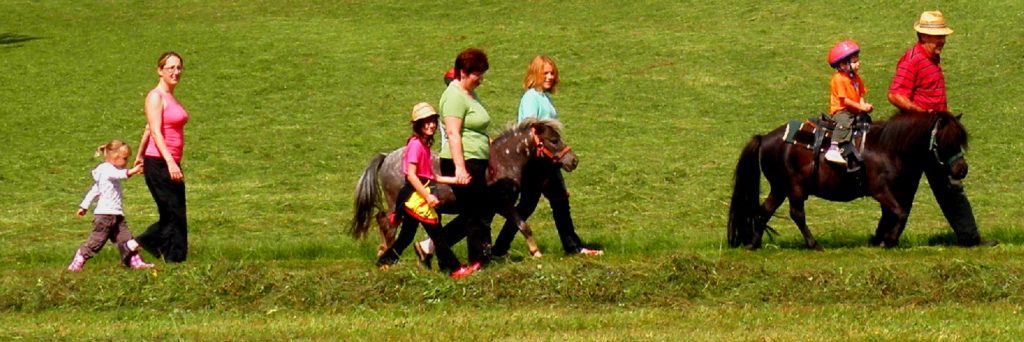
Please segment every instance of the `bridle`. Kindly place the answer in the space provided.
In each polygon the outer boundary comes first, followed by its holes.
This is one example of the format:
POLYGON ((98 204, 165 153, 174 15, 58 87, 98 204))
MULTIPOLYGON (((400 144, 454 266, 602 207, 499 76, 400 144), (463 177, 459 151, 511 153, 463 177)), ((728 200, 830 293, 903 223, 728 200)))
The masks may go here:
POLYGON ((965 152, 962 146, 960 149, 960 151, 944 161, 940 156, 938 150, 938 146, 937 135, 940 123, 941 123, 942 119, 938 119, 933 126, 933 128, 931 131, 930 144, 929 149, 933 154, 937 163, 941 166, 949 167, 956 162, 965 158, 965 152))
POLYGON ((556 153, 547 148, 536 133, 533 134, 536 150, 538 156, 544 156, 554 161, 559 161, 564 156, 571 151, 571 147, 566 143, 565 147, 556 153))

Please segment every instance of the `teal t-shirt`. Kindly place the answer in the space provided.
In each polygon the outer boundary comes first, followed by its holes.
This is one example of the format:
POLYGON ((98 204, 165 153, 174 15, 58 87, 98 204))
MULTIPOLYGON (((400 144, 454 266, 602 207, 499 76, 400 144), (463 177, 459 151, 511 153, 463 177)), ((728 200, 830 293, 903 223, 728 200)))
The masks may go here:
POLYGON ((523 95, 519 106, 518 117, 518 122, 522 122, 525 118, 532 117, 543 119, 557 119, 557 113, 550 97, 547 92, 539 92, 531 87, 523 95))
POLYGON ((468 95, 462 90, 460 82, 456 80, 451 82, 440 98, 439 105, 442 118, 440 127, 442 136, 440 158, 452 159, 451 151, 445 133, 444 117, 455 117, 462 120, 462 143, 464 159, 472 159, 489 160, 489 138, 487 132, 490 121, 489 114, 480 102, 475 93, 468 95))

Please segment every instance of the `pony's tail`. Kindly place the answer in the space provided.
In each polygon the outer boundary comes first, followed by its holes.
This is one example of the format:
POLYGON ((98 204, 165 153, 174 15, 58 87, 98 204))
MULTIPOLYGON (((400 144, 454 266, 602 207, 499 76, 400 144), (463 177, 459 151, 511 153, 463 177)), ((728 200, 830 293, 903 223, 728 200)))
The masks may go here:
POLYGON ((350 232, 354 238, 359 239, 365 236, 371 224, 376 212, 380 212, 384 211, 382 191, 379 184, 378 172, 386 157, 386 154, 380 153, 373 158, 363 172, 356 185, 355 191, 354 214, 351 224, 350 232))
POLYGON ((755 135, 743 150, 737 163, 734 179, 734 189, 730 205, 727 234, 729 247, 739 247, 753 242, 756 216, 759 209, 760 185, 761 171, 759 157, 762 140, 762 135, 755 135))

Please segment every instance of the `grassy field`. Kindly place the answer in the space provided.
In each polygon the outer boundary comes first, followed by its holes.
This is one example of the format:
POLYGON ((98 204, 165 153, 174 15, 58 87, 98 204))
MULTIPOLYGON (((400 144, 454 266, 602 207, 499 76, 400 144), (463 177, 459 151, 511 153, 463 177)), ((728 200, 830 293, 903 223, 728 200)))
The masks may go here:
MULTIPOLYGON (((899 57, 915 41, 912 25, 919 12, 936 8, 931 1, 833 3, 813 1, 494 2, 458 5, 405 1, 322 3, 287 1, 202 1, 163 3, 5 1, 0 8, 0 339, 280 340, 285 339, 442 340, 466 337, 493 340, 977 340, 1018 340, 1024 333, 1021 314, 1024 286, 1022 135, 1012 120, 1022 111, 1016 98, 1024 92, 1024 3, 1017 1, 952 1, 940 5, 954 31, 942 55, 951 104, 971 134, 967 188, 983 235, 1003 242, 993 249, 952 248, 952 234, 926 185, 919 191, 901 249, 883 250, 866 246, 881 211, 871 199, 836 204, 814 199, 807 203, 808 223, 826 252, 807 251, 784 206, 771 224, 782 233, 758 252, 724 248, 726 216, 736 156, 752 134, 766 132, 789 119, 821 114, 827 106, 827 50, 835 41, 852 37, 862 44, 862 72, 879 120, 892 115, 884 95, 899 57), (566 138, 580 157, 580 169, 567 176, 578 230, 585 241, 607 250, 601 258, 562 257, 549 211, 542 205, 531 222, 546 257, 530 260, 519 238, 510 259, 458 283, 417 266, 412 253, 388 273, 373 268, 377 236, 357 242, 346 235, 355 181, 373 154, 400 146, 408 134, 407 113, 416 101, 436 102, 442 90, 441 76, 460 49, 479 46, 489 54, 491 68, 479 93, 492 116, 494 132, 514 121, 522 74, 531 56, 548 53, 559 63, 563 83, 554 99, 566 128, 566 138), (116 137, 136 145, 143 126, 142 98, 156 83, 155 58, 166 49, 183 54, 186 68, 176 95, 190 113, 184 166, 188 190, 191 253, 185 265, 159 264, 154 272, 120 270, 110 247, 90 262, 82 275, 62 271, 90 229, 89 220, 72 216, 88 185, 94 147, 116 137)), ((138 234, 157 218, 154 204, 141 178, 125 182, 127 218, 138 234)))

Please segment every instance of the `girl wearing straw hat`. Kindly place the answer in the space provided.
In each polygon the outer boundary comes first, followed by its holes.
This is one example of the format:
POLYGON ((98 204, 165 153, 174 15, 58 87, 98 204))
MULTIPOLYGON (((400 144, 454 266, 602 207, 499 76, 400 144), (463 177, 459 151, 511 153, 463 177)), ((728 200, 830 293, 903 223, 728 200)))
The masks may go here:
POLYGON ((385 270, 390 266, 398 262, 399 257, 413 240, 417 226, 422 224, 428 236, 434 239, 439 268, 455 278, 465 277, 472 273, 473 269, 462 266, 441 235, 441 216, 434 208, 440 204, 438 199, 431 191, 430 186, 432 182, 455 184, 457 178, 449 176, 435 176, 432 169, 431 148, 433 141, 433 137, 438 125, 438 112, 426 102, 414 106, 411 115, 411 122, 413 133, 409 138, 403 156, 402 169, 406 176, 406 183, 397 195, 398 204, 395 211, 396 219, 400 219, 402 223, 399 235, 394 243, 378 258, 377 265, 385 270))

